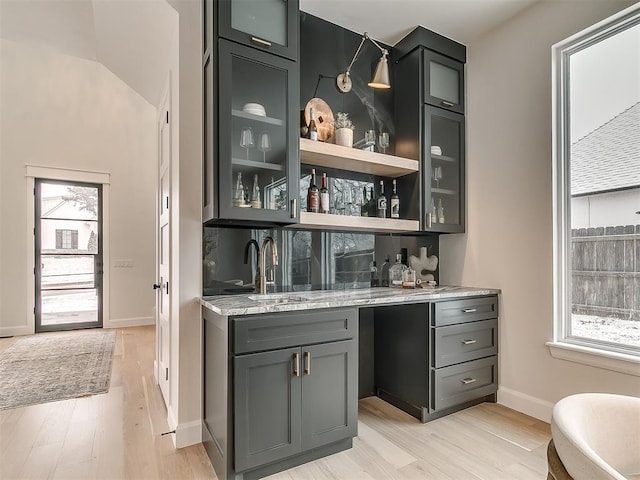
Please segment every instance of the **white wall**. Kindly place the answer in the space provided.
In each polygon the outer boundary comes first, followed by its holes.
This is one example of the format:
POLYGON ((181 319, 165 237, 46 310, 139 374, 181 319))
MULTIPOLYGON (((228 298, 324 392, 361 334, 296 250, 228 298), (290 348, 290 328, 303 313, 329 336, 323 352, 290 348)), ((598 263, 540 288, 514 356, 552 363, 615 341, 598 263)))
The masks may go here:
POLYGON ((155 276, 154 241, 154 218, 156 179, 156 109, 101 65, 95 62, 60 54, 52 50, 1 40, 0 45, 1 70, 0 75, 0 155, 2 175, 0 179, 0 223, 3 227, 0 248, 0 336, 32 333, 33 313, 28 311, 27 287, 33 276, 27 269, 28 258, 34 254, 26 247, 27 222, 34 214, 27 209, 27 180, 25 176, 25 165, 32 165, 110 173, 110 238, 111 265, 104 265, 110 271, 110 319, 105 319, 105 326, 152 323, 154 296, 151 286, 155 276), (133 268, 113 268, 113 263, 120 259, 133 260, 133 268))
POLYGON ((603 391, 640 395, 640 378, 552 358, 544 342, 552 340, 552 252, 551 45, 632 4, 628 1, 545 1, 537 3, 510 21, 469 45, 467 71, 467 132, 468 234, 440 236, 441 283, 501 288, 499 401, 531 415, 548 420, 552 403, 569 394, 585 391, 603 391))
POLYGON ((627 190, 572 198, 571 203, 571 214, 572 228, 581 228, 635 225, 640 224, 640 215, 635 213, 640 210, 640 188, 627 190))

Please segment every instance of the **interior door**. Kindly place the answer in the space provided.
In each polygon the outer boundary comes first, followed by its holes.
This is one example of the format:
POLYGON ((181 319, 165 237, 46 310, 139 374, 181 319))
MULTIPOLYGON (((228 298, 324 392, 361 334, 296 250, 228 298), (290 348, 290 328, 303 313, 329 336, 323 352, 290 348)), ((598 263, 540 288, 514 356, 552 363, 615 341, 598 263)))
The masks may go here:
POLYGON ((36 332, 102 327, 102 276, 103 272, 101 227, 102 219, 102 185, 37 179, 35 183, 35 312, 35 324, 36 332))
POLYGON ((157 314, 156 323, 156 330, 158 346, 157 351, 158 370, 157 375, 160 388, 166 405, 169 405, 170 396, 169 379, 170 353, 170 285, 169 281, 170 275, 171 242, 170 237, 170 169, 171 149, 168 101, 167 97, 159 124, 159 170, 158 203, 157 261, 158 283, 153 285, 157 292, 156 309, 157 314))

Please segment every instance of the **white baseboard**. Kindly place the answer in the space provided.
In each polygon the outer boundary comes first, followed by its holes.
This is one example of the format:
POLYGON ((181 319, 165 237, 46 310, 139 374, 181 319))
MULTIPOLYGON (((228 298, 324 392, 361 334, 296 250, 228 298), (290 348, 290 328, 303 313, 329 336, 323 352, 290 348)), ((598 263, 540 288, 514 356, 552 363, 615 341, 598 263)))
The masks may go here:
POLYGON ((34 333, 33 328, 28 326, 18 326, 14 327, 0 327, 0 338, 5 337, 20 336, 25 335, 29 335, 34 333))
POLYGON ((499 387, 498 394, 498 403, 543 421, 550 422, 553 407, 553 403, 540 399, 506 387, 499 387))
POLYGON ((140 326, 154 325, 155 321, 153 317, 137 317, 133 318, 116 319, 104 320, 104 328, 120 328, 140 326))
POLYGON ((181 424, 176 428, 175 443, 175 448, 181 448, 200 443, 202 443, 202 420, 197 420, 187 423, 181 424))

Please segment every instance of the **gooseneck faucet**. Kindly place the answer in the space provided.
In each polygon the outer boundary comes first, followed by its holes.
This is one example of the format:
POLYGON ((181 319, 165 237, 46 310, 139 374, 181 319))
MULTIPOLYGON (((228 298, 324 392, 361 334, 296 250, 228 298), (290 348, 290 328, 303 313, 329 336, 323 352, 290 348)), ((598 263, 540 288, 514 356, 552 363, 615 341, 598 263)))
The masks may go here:
POLYGON ((255 248, 257 257, 256 262, 256 271, 254 281, 254 290, 256 291, 260 290, 260 279, 261 281, 260 272, 260 248, 257 241, 252 239, 247 242, 245 247, 244 254, 244 265, 248 264, 250 247, 253 245, 255 248))
POLYGON ((263 241, 261 246, 259 258, 260 262, 260 294, 266 294, 267 284, 273 285, 276 281, 267 282, 266 275, 266 250, 267 246, 271 246, 271 252, 272 266, 274 267, 278 265, 278 255, 277 248, 276 244, 274 240, 271 236, 267 236, 263 241))

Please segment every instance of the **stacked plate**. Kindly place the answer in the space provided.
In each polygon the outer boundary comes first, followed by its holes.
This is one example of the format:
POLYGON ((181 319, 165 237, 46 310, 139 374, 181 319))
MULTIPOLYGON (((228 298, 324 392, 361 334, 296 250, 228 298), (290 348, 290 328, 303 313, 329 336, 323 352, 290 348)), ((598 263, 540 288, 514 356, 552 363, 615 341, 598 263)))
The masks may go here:
POLYGON ((243 112, 259 116, 266 116, 266 112, 264 107, 260 104, 256 103, 248 103, 243 106, 242 110, 243 112))

